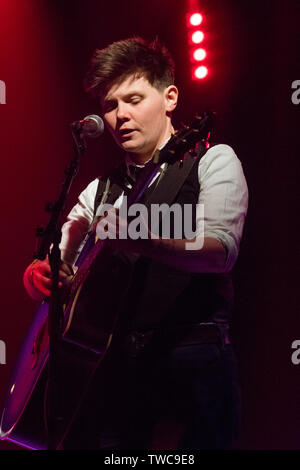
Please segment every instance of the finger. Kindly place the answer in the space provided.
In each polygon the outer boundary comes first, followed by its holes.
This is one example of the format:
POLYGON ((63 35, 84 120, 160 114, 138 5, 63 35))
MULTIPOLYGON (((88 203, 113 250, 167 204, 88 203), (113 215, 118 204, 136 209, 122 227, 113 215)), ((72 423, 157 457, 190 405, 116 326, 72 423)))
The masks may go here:
POLYGON ((70 274, 68 274, 64 271, 60 269, 59 272, 59 279, 62 280, 66 279, 66 278, 70 277, 70 274))
POLYGON ((64 272, 67 276, 73 276, 74 274, 72 267, 66 264, 67 263, 62 263, 60 267, 60 271, 64 272))
POLYGON ((43 275, 50 278, 51 276, 51 269, 50 265, 46 262, 39 262, 35 264, 32 271, 39 272, 43 275))
POLYGON ((41 287, 39 288, 40 292, 41 292, 47 297, 49 297, 51 295, 51 291, 48 289, 41 287))
POLYGON ((36 288, 45 295, 48 296, 51 294, 51 286, 52 284, 50 279, 39 276, 41 275, 37 275, 34 277, 33 275, 33 283, 36 288))
MULTIPOLYGON (((52 285, 52 280, 39 274, 40 273, 36 273, 34 278, 33 276, 33 282, 36 288, 48 297, 51 293, 52 285)), ((59 280, 58 285, 59 289, 63 286, 63 282, 59 280)))
POLYGON ((38 288, 42 287, 47 288, 51 288, 52 284, 52 282, 50 278, 44 276, 38 272, 34 271, 32 277, 34 285, 38 288))

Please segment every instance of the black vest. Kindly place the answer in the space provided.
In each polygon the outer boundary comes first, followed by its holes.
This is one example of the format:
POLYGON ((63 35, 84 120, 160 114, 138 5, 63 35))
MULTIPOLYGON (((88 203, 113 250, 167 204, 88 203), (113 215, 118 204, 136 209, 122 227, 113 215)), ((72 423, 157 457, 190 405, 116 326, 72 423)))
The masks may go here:
MULTIPOLYGON (((145 257, 136 258, 132 257, 133 269, 132 281, 122 309, 122 323, 130 330, 145 330, 165 326, 206 322, 230 322, 233 300, 233 288, 230 274, 200 273, 191 273, 182 271, 145 257)), ((198 177, 198 164, 201 157, 194 159, 192 165, 190 160, 185 160, 182 166, 189 165, 186 177, 182 180, 180 174, 182 167, 178 162, 169 166, 165 174, 154 190, 150 187, 144 196, 143 201, 146 205, 154 202, 159 204, 166 203, 188 204, 193 204, 193 230, 195 226, 196 207, 200 189, 198 177), (181 178, 182 183, 173 194, 172 202, 170 200, 170 187, 181 178)), ((113 204, 123 189, 113 184, 106 203, 113 204)), ((95 208, 101 198, 105 186, 106 178, 102 178, 99 182, 95 208)))

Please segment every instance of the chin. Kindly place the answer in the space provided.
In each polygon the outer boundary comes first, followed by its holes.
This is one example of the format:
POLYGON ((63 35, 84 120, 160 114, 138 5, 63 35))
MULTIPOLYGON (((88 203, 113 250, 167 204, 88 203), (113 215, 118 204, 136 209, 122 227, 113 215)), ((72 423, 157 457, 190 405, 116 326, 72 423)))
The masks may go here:
POLYGON ((121 148, 126 151, 129 152, 135 153, 139 153, 143 148, 143 146, 134 144, 133 142, 124 142, 122 143, 121 144, 121 148))

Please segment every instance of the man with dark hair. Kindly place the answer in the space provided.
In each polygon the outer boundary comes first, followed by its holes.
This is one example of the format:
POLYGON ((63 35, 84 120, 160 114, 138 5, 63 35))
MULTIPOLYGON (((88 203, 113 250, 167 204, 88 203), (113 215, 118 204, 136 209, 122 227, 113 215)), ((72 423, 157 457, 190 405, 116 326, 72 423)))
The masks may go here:
POLYGON ((160 91, 174 83, 174 62, 168 50, 156 40, 149 44, 141 38, 131 38, 126 40, 115 42, 110 45, 106 48, 101 50, 96 50, 92 58, 89 69, 86 76, 85 83, 86 91, 90 92, 96 97, 102 93, 115 81, 119 83, 126 77, 133 75, 137 77, 140 73, 146 78, 149 83, 160 91))
MULTIPOLYGON (((131 266, 131 276, 121 308, 120 319, 106 358, 95 379, 88 399, 65 444, 65 448, 134 449, 224 449, 233 447, 239 432, 240 402, 235 359, 228 333, 232 308, 232 287, 230 272, 236 261, 247 209, 248 191, 240 162, 229 146, 220 144, 204 149, 199 146, 198 155, 185 173, 186 161, 162 165, 160 171, 152 180, 142 199, 142 204, 176 204, 180 207, 204 205, 204 215, 193 211, 192 224, 195 228, 194 237, 184 238, 152 236, 152 227, 145 227, 149 237, 120 237, 121 231, 129 225, 114 209, 119 208, 136 180, 136 169, 144 167, 153 157, 157 149, 162 149, 174 133, 172 114, 177 105, 178 91, 174 83, 174 67, 168 51, 156 41, 149 43, 138 37, 110 44, 106 49, 95 51, 84 87, 99 100, 105 123, 115 141, 124 151, 124 162, 110 175, 93 180, 79 197, 78 203, 71 211, 63 228, 61 247, 62 259, 60 275, 61 285, 72 276, 74 265, 81 251, 87 234, 94 230, 104 220, 106 240, 115 257, 126 261, 131 266), (114 206, 105 215, 101 212, 104 202, 114 206), (204 222, 203 243, 199 246, 197 237, 204 222)), ((51 293, 51 271, 47 260, 32 263, 25 271, 24 284, 29 294, 38 301, 51 293)), ((117 276, 110 292, 101 293, 101 278, 99 284, 99 305, 105 294, 113 302, 125 280, 117 276)))

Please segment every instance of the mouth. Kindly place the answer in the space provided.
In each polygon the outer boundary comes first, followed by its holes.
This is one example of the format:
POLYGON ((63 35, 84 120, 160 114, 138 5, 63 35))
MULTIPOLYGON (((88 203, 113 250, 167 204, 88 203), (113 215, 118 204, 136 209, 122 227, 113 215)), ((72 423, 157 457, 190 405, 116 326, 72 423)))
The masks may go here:
POLYGON ((135 129, 120 129, 119 131, 119 135, 123 138, 129 136, 134 132, 135 132, 135 129))

